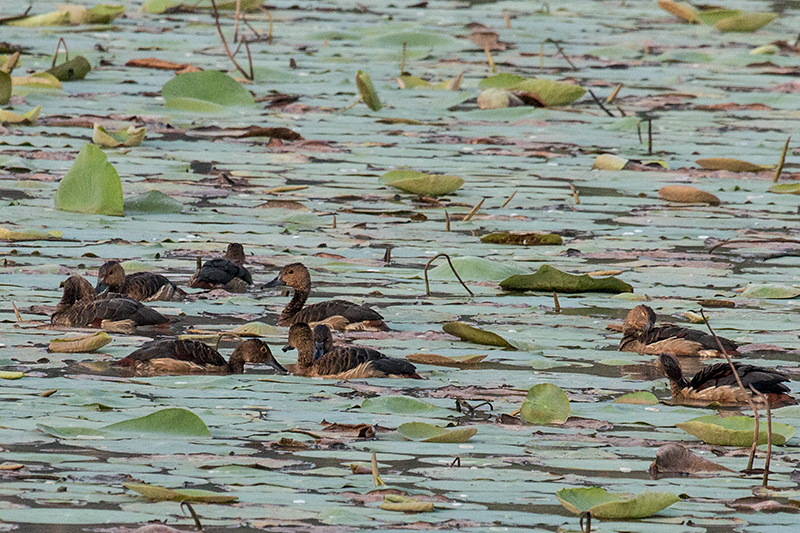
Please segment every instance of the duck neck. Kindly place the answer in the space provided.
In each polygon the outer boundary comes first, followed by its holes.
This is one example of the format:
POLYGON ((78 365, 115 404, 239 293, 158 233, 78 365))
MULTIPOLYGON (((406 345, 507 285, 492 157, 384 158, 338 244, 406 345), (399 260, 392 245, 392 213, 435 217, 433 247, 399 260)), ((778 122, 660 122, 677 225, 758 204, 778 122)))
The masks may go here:
POLYGON ((292 317, 302 310, 309 295, 310 291, 306 289, 294 288, 294 292, 292 298, 282 312, 280 318, 280 323, 286 324, 290 322, 292 317))
POLYGON ((640 339, 640 332, 636 331, 625 334, 620 342, 619 350, 625 352, 635 352, 639 353, 644 346, 640 339))
POLYGON ((245 363, 244 356, 240 353, 235 351, 230 357, 227 366, 230 373, 235 374, 244 374, 244 369, 245 363))
POLYGON ((297 347, 298 354, 297 363, 297 367, 305 369, 310 368, 314 365, 313 353, 314 349, 313 340, 310 342, 304 342, 297 347))

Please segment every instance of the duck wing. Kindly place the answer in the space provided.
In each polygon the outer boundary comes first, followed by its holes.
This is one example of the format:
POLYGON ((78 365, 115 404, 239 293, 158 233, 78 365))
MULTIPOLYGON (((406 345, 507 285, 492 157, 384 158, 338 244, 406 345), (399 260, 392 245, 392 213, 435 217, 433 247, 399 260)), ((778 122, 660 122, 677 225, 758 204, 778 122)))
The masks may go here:
POLYGON ((370 348, 358 347, 333 346, 333 348, 314 362, 314 367, 319 375, 327 375, 338 374, 354 368, 365 362, 387 358, 384 354, 370 348))
POLYGON ((152 309, 131 298, 119 295, 91 301, 82 300, 73 305, 69 312, 73 316, 84 325, 94 324, 98 326, 103 320, 116 321, 131 319, 136 325, 151 325, 168 323, 169 319, 152 309))
POLYGON ((128 296, 136 300, 142 301, 150 299, 157 295, 161 294, 170 298, 178 291, 183 292, 174 285, 169 279, 162 275, 149 272, 141 272, 127 275, 126 274, 123 292, 128 296))
POLYGON ((157 359, 173 359, 195 363, 199 365, 225 366, 227 364, 225 360, 215 349, 200 341, 190 340, 169 340, 167 341, 152 341, 128 355, 128 359, 142 362, 157 359))
POLYGON ((340 300, 330 300, 306 306, 291 318, 291 323, 303 322, 308 323, 320 322, 333 316, 342 316, 352 323, 367 321, 380 321, 384 318, 378 313, 371 309, 348 301, 340 300))
MULTIPOLYGON (((777 371, 747 364, 733 363, 744 387, 749 391, 751 386, 756 390, 765 394, 773 393, 778 394, 787 393, 791 390, 782 383, 790 381, 787 376, 777 371)), ((713 387, 739 387, 728 363, 718 363, 706 367, 693 377, 689 385, 696 390, 701 390, 713 387)))
POLYGON ((244 280, 248 284, 252 284, 252 278, 250 273, 247 269, 232 262, 226 259, 215 259, 205 262, 200 269, 196 272, 190 281, 190 286, 198 288, 212 288, 215 286, 225 285, 237 278, 244 280))
MULTIPOLYGON (((649 344, 672 338, 682 339, 687 341, 699 343, 703 349, 714 350, 718 349, 717 343, 712 335, 696 330, 675 325, 666 325, 651 328, 642 334, 641 339, 645 344, 649 344)), ((736 351, 738 348, 738 344, 724 337, 718 337, 725 351, 736 351)))

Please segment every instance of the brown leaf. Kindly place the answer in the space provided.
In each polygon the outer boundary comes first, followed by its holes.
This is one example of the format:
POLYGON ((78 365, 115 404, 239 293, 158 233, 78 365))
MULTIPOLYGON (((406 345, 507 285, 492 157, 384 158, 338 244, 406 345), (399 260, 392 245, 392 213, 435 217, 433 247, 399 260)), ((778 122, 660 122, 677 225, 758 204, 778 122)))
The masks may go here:
MULTIPOLYGON (((748 162, 730 158, 707 158, 696 160, 696 163, 705 169, 712 170, 726 170, 734 172, 759 172, 765 170, 765 168, 748 162)), ((798 85, 798 90, 800 90, 800 85, 798 85)))
POLYGON ((131 67, 156 69, 161 70, 180 70, 185 69, 191 65, 187 63, 176 63, 155 58, 136 58, 129 60, 126 64, 126 66, 131 67))
POLYGON ((650 466, 649 470, 651 477, 656 477, 671 474, 696 474, 702 472, 732 472, 728 468, 698 456, 682 445, 675 443, 669 443, 660 447, 656 453, 656 459, 650 466))
POLYGON ((426 364, 438 366, 462 368, 466 368, 474 366, 487 357, 487 355, 475 355, 462 359, 457 359, 429 353, 414 353, 406 355, 406 358, 412 362, 420 364, 426 364))
POLYGON ((691 186, 681 185, 670 185, 661 188, 658 192, 659 197, 666 201, 682 203, 703 203, 713 205, 720 205, 720 200, 716 196, 691 186))

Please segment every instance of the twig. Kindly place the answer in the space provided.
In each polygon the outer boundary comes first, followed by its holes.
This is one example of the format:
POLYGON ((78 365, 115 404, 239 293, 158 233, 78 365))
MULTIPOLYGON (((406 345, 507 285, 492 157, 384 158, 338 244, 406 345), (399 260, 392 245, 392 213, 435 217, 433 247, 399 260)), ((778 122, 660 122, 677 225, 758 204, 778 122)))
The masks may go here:
POLYGON ((493 74, 497 72, 496 66, 488 46, 483 48, 485 49, 484 50, 490 67, 490 69, 493 74))
POLYGON ((400 61, 400 77, 404 76, 405 70, 406 51, 407 47, 407 42, 404 41, 402 44, 401 56, 400 61))
POLYGON ((580 516, 579 525, 582 533, 591 533, 591 511, 584 511, 580 516), (584 527, 584 518, 585 520, 585 530, 584 527))
POLYGON ((773 242, 780 242, 800 244, 800 239, 796 239, 779 237, 764 239, 732 239, 719 242, 712 246, 708 251, 712 253, 716 249, 729 244, 744 243, 753 243, 757 244, 773 242))
POLYGON ((382 480, 379 473, 376 456, 376 452, 372 450, 371 463, 372 472, 374 483, 376 487, 385 486, 385 484, 382 480))
POLYGON ((517 191, 518 190, 516 190, 512 192, 512 193, 505 201, 501 206, 501 208, 505 208, 514 197, 517 191))
POLYGON ((561 312, 561 308, 558 297, 557 292, 554 291, 553 294, 555 309, 555 313, 558 314, 561 312))
POLYGON ((575 201, 576 205, 580 205, 580 198, 576 189, 573 183, 569 183, 569 186, 572 194, 575 201))
POLYGON ((18 309, 14 301, 12 304, 13 309, 17 322, 22 322, 22 319, 18 309))
POLYGON ((461 467, 461 460, 460 456, 456 456, 449 466, 454 467, 461 467))
POLYGON ((602 103, 591 90, 587 91, 595 102, 607 115, 611 117, 615 117, 602 103))
POLYGON ((651 118, 647 120, 648 124, 648 155, 652 155, 652 124, 652 120, 651 118))
POLYGON ((764 470, 762 481, 762 486, 767 488, 770 469, 772 446, 772 430, 771 407, 767 398, 764 394, 756 390, 751 384, 750 387, 754 394, 758 396, 764 403, 766 407, 767 421, 767 456, 765 461, 764 470))
POLYGON ((477 212, 485 201, 484 197, 477 205, 473 207, 469 213, 463 218, 463 221, 469 221, 477 212))
POLYGON ((619 83, 614 89, 610 95, 606 98, 606 104, 610 104, 615 100, 623 85, 622 83, 619 83))
POLYGON ((273 44, 273 32, 274 22, 273 17, 271 11, 267 10, 262 7, 262 11, 266 13, 269 22, 268 31, 268 42, 270 45, 273 44))
POLYGON ((199 531, 203 531, 203 528, 198 516, 192 506, 188 501, 182 501, 180 505, 181 509, 185 507, 188 509, 194 521, 196 529, 199 531))
POLYGON ((336 229, 337 228, 337 224, 336 215, 335 213, 331 216, 333 216, 332 229, 336 229))
MULTIPOLYGON (((216 27, 221 38, 223 46, 228 57, 243 76, 247 79, 253 81, 252 60, 250 57, 250 65, 251 71, 249 76, 234 58, 234 57, 229 48, 221 27, 219 19, 219 15, 215 0, 211 0, 215 22, 216 27)), ((248 46, 246 44, 246 48, 248 52, 248 56, 250 55, 248 46)))
POLYGON ((641 121, 642 123, 641 119, 638 123, 637 121, 637 128, 638 142, 641 144, 643 142, 641 132, 641 121))
POLYGON ((234 17, 235 22, 234 29, 234 37, 233 41, 238 43, 239 21, 241 5, 241 0, 236 0, 236 5, 234 17))
POLYGON ((453 273, 461 284, 467 291, 470 295, 470 296, 474 297, 474 293, 469 289, 459 275, 454 267, 450 258, 448 254, 444 253, 439 253, 428 261, 425 267, 424 272, 424 276, 426 288, 426 296, 430 297, 431 294, 430 291, 428 275, 428 269, 432 262, 439 257, 444 256, 447 260, 453 273))
POLYGON ((754 427, 754 438, 748 463, 747 470, 752 469, 758 443, 759 427, 759 415, 756 407, 750 396, 750 392, 744 387, 736 369, 730 357, 726 352, 704 313, 704 309, 700 309, 700 314, 704 320, 708 329, 714 338, 720 353, 724 356, 734 376, 739 387, 745 394, 745 398, 754 413, 755 420, 754 427))
POLYGON ((783 148, 782 153, 780 157, 778 165, 777 165, 773 179, 773 182, 777 183, 784 166, 789 144, 791 137, 788 137, 783 148))
POLYGON ((446 224, 445 231, 448 232, 450 231, 450 218, 449 214, 445 209, 445 222, 446 224))
POLYGON ((622 108, 618 105, 619 106, 616 106, 618 111, 619 111, 622 117, 627 117, 627 115, 622 108))
POLYGON ((358 98, 358 99, 350 105, 340 111, 343 113, 353 108, 360 102, 364 99, 363 98, 360 94, 358 98))
POLYGON ((570 66, 575 71, 579 70, 572 62, 562 49, 558 42, 552 39, 548 38, 542 43, 550 43, 554 45, 560 54, 566 61, 570 66))
POLYGON ((64 45, 65 53, 65 62, 69 61, 68 51, 66 43, 63 38, 59 38, 53 60, 51 65, 51 69, 55 67, 59 51, 62 44, 64 45))

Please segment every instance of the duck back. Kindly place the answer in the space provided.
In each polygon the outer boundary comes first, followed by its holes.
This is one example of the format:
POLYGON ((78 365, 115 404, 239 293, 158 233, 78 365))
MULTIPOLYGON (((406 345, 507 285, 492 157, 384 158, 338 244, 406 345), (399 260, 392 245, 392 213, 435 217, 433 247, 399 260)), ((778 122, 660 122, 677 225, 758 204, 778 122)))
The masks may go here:
POLYGON ((236 279, 241 279, 247 284, 252 284, 252 277, 249 271, 245 268, 226 259, 212 259, 203 264, 201 268, 195 273, 190 282, 190 287, 211 289, 226 285, 236 279))
POLYGON ((383 316, 371 309, 351 302, 336 299, 308 305, 292 316, 286 325, 289 325, 300 322, 310 323, 319 322, 334 316, 342 316, 352 323, 368 321, 383 321, 383 316))
POLYGON ((121 361, 129 360, 133 362, 143 362, 158 359, 173 359, 181 361, 193 362, 199 365, 210 365, 223 367, 227 366, 227 362, 218 351, 203 342, 194 340, 169 340, 167 341, 152 341, 147 343, 142 347, 134 351, 121 361))

